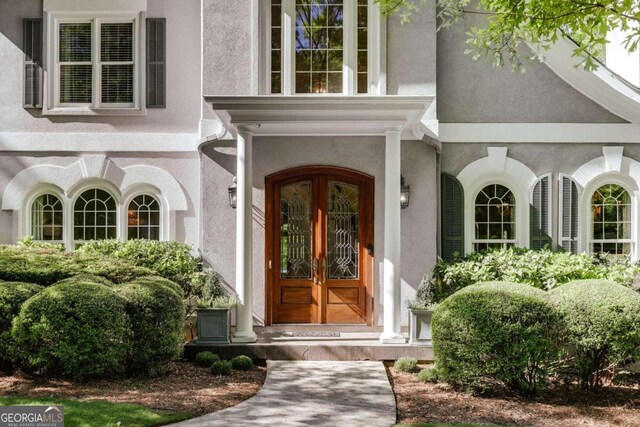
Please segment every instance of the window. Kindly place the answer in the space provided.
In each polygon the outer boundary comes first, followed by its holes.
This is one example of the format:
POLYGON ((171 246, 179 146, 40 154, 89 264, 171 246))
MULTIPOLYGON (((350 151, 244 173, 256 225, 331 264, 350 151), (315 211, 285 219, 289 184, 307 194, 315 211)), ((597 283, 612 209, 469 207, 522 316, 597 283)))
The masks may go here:
POLYGON ((65 17, 54 20, 55 36, 56 41, 54 55, 55 66, 52 81, 54 89, 53 108, 88 108, 95 109, 134 108, 139 105, 138 82, 136 75, 141 67, 137 63, 136 18, 92 18, 82 19, 65 17))
POLYGON ((51 194, 45 194, 36 198, 33 203, 31 209, 31 233, 34 239, 40 241, 63 242, 63 208, 61 200, 55 195, 51 194))
POLYGON ((158 201, 153 196, 147 195, 139 195, 130 202, 127 215, 128 227, 128 239, 141 239, 160 240, 160 206, 158 201))
POLYGON ((631 199, 629 193, 622 186, 615 184, 607 184, 598 188, 591 197, 592 225, 592 239, 590 243, 590 249, 592 253, 607 253, 611 255, 626 255, 631 253, 631 199))
POLYGON ((368 37, 370 0, 272 0, 270 10, 270 85, 271 93, 324 94, 367 94, 369 90, 369 42, 368 37), (286 34, 286 28, 283 24, 288 16, 294 17, 294 27, 291 34, 286 34))
POLYGON ((82 193, 75 202, 74 209, 74 240, 77 245, 90 240, 111 239, 117 238, 117 207, 116 200, 106 191, 99 189, 90 189, 82 193))
POLYGON ((473 243, 475 251, 508 246, 512 246, 516 243, 515 236, 516 200, 510 189, 502 185, 496 184, 492 184, 483 188, 476 197, 475 202, 475 234, 473 243))

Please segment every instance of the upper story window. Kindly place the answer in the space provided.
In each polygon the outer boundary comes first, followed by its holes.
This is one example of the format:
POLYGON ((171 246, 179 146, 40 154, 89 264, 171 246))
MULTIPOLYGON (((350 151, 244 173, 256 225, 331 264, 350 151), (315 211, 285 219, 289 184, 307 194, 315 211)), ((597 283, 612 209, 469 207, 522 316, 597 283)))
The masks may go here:
POLYGON ((591 197, 592 222, 592 236, 590 247, 591 253, 607 253, 611 255, 626 255, 631 253, 631 246, 633 242, 631 236, 631 198, 626 189, 616 184, 607 184, 598 188, 591 197))
POLYGON ((372 93, 376 74, 370 65, 374 60, 379 49, 371 49, 371 40, 375 40, 370 23, 373 17, 379 18, 378 7, 373 5, 373 0, 272 0, 268 14, 270 31, 265 35, 270 41, 270 54, 267 59, 269 63, 269 78, 264 80, 269 86, 267 93, 280 94, 342 94, 347 95, 372 93))
POLYGON ((492 184, 483 188, 476 197, 475 202, 475 225, 474 250, 476 251, 509 246, 513 246, 516 242, 515 224, 516 212, 516 202, 515 197, 509 188, 498 184, 492 184))

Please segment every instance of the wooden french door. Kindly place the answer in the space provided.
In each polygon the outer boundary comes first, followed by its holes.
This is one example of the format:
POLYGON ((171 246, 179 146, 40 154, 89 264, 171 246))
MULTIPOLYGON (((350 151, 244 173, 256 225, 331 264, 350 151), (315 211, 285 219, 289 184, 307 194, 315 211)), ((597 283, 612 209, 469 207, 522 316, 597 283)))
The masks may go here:
POLYGON ((266 256, 268 324, 289 323, 371 324, 372 313, 373 217, 373 177, 345 169, 324 167, 304 167, 275 174, 266 178, 266 256))

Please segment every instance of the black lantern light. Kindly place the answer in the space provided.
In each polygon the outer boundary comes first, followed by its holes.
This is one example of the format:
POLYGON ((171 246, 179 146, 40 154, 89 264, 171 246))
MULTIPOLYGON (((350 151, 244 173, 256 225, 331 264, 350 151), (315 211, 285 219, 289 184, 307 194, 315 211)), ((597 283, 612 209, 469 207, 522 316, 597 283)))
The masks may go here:
POLYGON ((401 209, 405 209, 409 206, 410 198, 410 186, 405 182, 405 178, 401 175, 401 186, 400 199, 401 209))
POLYGON ((229 203, 231 207, 231 208, 236 209, 237 205, 237 178, 235 177, 234 176, 232 185, 228 187, 229 203))

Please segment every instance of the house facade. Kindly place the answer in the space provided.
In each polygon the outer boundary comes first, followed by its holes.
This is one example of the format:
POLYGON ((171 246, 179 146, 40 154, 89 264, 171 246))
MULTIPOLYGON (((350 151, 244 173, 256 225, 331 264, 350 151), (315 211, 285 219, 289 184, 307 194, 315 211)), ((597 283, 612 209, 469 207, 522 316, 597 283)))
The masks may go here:
POLYGON ((382 327, 382 343, 405 342, 400 329, 408 321, 404 301, 413 298, 422 277, 442 258, 498 246, 544 247, 577 252, 605 252, 637 258, 640 227, 640 94, 637 88, 604 66, 591 73, 576 67, 569 41, 560 41, 549 52, 544 63, 529 63, 525 74, 494 68, 465 54, 466 31, 482 17, 467 18, 460 24, 437 34, 434 8, 426 7, 403 25, 398 17, 382 17, 374 0, 317 1, 305 0, 1 0, 0 5, 0 179, 0 243, 13 243, 21 236, 62 243, 70 250, 89 240, 109 238, 175 240, 191 244, 239 296, 234 342, 255 341, 254 325, 299 324, 356 324, 382 327))

